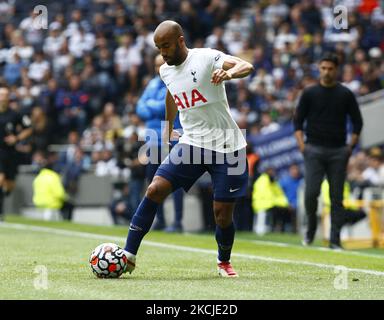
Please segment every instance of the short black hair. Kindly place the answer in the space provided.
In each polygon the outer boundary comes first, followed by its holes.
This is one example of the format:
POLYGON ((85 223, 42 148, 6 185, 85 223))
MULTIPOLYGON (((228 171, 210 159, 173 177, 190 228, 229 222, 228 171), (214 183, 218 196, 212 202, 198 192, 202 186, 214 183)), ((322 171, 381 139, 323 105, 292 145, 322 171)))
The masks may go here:
POLYGON ((324 61, 328 61, 334 63, 336 67, 339 65, 339 61, 338 57, 335 53, 331 52, 327 52, 325 53, 324 53, 320 60, 320 63, 324 61))

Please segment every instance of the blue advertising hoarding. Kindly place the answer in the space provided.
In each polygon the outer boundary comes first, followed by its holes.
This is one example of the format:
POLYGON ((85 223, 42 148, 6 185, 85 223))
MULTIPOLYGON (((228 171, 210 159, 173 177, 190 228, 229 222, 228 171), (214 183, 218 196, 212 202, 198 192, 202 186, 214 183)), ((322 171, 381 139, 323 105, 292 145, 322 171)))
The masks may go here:
POLYGON ((268 134, 262 134, 249 138, 249 141, 253 144, 254 150, 259 156, 261 160, 260 162, 259 171, 263 172, 266 168, 271 167, 275 168, 279 175, 283 174, 288 169, 291 164, 296 163, 302 168, 303 164, 303 157, 299 150, 294 134, 294 129, 292 123, 288 123, 281 126, 279 130, 268 134))

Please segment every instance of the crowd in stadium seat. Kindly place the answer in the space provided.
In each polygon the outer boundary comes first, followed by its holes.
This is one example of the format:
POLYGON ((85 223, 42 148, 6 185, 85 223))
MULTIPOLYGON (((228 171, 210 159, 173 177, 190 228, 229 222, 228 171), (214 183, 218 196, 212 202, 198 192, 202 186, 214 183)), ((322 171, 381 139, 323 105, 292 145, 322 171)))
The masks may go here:
MULTIPOLYGON (((143 122, 135 114, 136 103, 144 87, 154 75, 153 58, 157 51, 153 41, 153 31, 157 24, 165 19, 173 19, 181 23, 189 47, 211 47, 242 58, 254 64, 255 72, 248 78, 226 83, 231 112, 241 128, 248 129, 248 135, 265 134, 278 130, 280 125, 290 121, 298 98, 303 88, 317 82, 316 60, 328 49, 335 50, 341 62, 340 81, 359 96, 384 88, 384 12, 378 1, 337 1, 348 7, 348 30, 338 30, 334 28, 333 0, 276 0, 244 1, 216 0, 95 0, 41 1, 1 0, 0 5, 0 83, 11 87, 11 108, 31 116, 34 135, 30 140, 18 146, 23 164, 32 163, 34 152, 46 150, 50 144, 67 144, 69 136, 77 132, 77 149, 71 151, 72 160, 78 165, 66 171, 75 180, 80 171, 96 168, 96 174, 126 174, 120 151, 121 139, 129 139, 135 132, 141 139, 144 132, 143 122), (34 28, 33 23, 38 14, 32 10, 38 3, 48 6, 48 30, 34 28)), ((363 173, 369 169, 375 170, 377 163, 366 161, 363 151, 352 158, 350 172, 351 179, 357 182, 365 177, 372 182, 374 174, 363 173)), ((379 162, 381 178, 383 174, 382 157, 379 162)))

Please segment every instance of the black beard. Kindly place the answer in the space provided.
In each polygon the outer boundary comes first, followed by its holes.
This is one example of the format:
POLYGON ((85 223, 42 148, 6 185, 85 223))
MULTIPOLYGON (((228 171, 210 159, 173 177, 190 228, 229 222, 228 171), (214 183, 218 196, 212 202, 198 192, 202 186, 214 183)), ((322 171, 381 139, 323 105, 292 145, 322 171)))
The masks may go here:
POLYGON ((176 49, 174 58, 171 63, 173 64, 171 65, 179 65, 184 61, 181 61, 181 48, 177 42, 176 47, 176 49))
POLYGON ((328 84, 332 84, 336 81, 331 77, 323 77, 322 80, 322 82, 328 85, 328 84))

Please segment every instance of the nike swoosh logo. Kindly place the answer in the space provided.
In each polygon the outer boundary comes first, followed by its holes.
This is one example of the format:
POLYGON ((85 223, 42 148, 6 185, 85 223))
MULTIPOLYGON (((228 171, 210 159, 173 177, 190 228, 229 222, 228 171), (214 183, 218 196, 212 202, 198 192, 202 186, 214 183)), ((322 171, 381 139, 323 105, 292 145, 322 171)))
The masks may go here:
POLYGON ((231 193, 239 190, 241 188, 233 189, 232 188, 228 191, 231 193))
POLYGON ((134 231, 142 231, 142 228, 139 227, 135 225, 131 224, 130 225, 129 230, 134 231))

